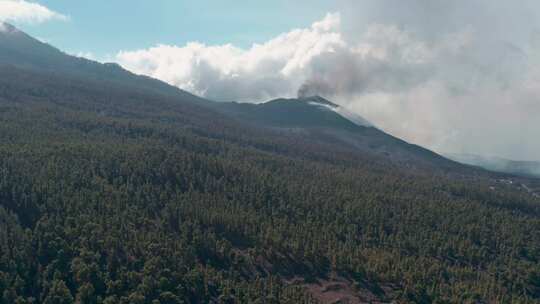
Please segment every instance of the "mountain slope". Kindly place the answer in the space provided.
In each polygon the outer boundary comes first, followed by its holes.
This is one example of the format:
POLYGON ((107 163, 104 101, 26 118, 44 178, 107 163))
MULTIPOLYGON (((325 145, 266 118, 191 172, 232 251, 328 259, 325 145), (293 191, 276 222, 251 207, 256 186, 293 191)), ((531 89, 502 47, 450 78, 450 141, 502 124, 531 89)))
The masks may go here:
POLYGON ((39 41, 10 25, 5 23, 4 30, 0 35, 0 67, 4 66, 5 73, 12 73, 10 67, 25 70, 48 77, 52 74, 59 79, 69 77, 73 80, 88 81, 98 85, 102 82, 109 86, 123 87, 127 90, 140 92, 142 96, 149 92, 191 103, 196 107, 204 106, 233 117, 243 123, 247 122, 261 126, 296 131, 302 129, 308 132, 311 140, 349 146, 364 152, 377 154, 388 158, 392 161, 401 163, 449 167, 456 165, 423 148, 406 143, 372 127, 370 123, 321 97, 311 97, 299 99, 279 99, 262 104, 216 103, 205 100, 151 78, 133 75, 114 64, 102 64, 81 58, 72 57, 45 43, 39 41))
POLYGON ((382 157, 388 161, 409 166, 428 166, 433 169, 452 168, 456 170, 463 169, 460 165, 424 148, 407 143, 380 130, 363 118, 319 96, 294 99, 279 99, 259 104, 238 103, 232 102, 217 103, 213 104, 214 108, 241 121, 250 123, 256 126, 278 130, 292 134, 300 134, 307 137, 324 141, 332 144, 351 147, 359 152, 382 157))
POLYGON ((118 86, 127 86, 131 90, 139 90, 150 91, 156 94, 179 97, 186 101, 199 102, 203 99, 168 85, 160 81, 144 76, 138 76, 126 71, 118 65, 113 63, 102 64, 82 58, 67 55, 59 50, 48 44, 40 41, 19 30, 10 24, 4 23, 2 32, 0 30, 0 66, 9 66, 35 72, 82 78, 93 81, 100 81, 114 84, 118 86))
MULTIPOLYGON (((491 173, 462 166, 437 171, 437 155, 394 139, 376 129, 355 124, 319 106, 308 104, 295 114, 302 116, 300 127, 296 116, 292 116, 294 128, 280 120, 278 125, 241 118, 208 101, 194 102, 189 94, 121 70, 109 80, 109 66, 93 63, 97 68, 74 73, 70 68, 46 68, 50 56, 12 55, 40 53, 40 49, 26 50, 1 48, 6 62, 0 66, 0 273, 0 303, 326 303, 330 302, 467 303, 539 302, 540 296, 540 198, 506 183, 494 184, 491 173), (404 163, 377 152, 365 152, 341 137, 382 139, 390 154, 393 146, 410 156, 415 149, 428 165, 406 166, 420 163, 409 159, 404 163), (314 117, 328 119, 320 127, 314 117)), ((78 59, 58 54, 68 62, 57 64, 69 66, 78 59)))
MULTIPOLYGON (((216 104, 215 106, 232 115, 237 117, 242 120, 266 126, 278 128, 295 128, 326 127, 350 130, 358 130, 359 124, 344 117, 332 109, 338 109, 338 106, 320 97, 314 97, 299 99, 279 99, 260 104, 236 103, 235 102, 229 103, 225 102, 216 104)), ((366 122, 361 126, 367 126, 370 124, 366 122)))

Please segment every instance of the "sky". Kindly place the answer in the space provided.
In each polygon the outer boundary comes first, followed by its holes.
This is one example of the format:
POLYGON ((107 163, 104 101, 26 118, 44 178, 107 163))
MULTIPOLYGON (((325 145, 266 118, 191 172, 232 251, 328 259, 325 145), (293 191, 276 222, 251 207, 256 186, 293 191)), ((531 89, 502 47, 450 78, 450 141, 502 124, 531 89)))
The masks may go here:
MULTIPOLYGON (((117 0, 113 1, 107 0, 79 1, 67 0, 49 0, 32 2, 70 18, 65 23, 53 18, 49 22, 14 22, 17 26, 35 37, 41 37, 63 50, 75 53, 91 53, 100 59, 106 59, 123 49, 134 49, 148 47, 162 43, 181 45, 194 41, 200 41, 210 45, 230 43, 243 47, 248 47, 254 43, 261 43, 280 33, 285 32, 293 28, 308 25, 322 16, 327 12, 340 9, 345 1, 300 0, 296 1, 274 0, 276 1, 216 0, 186 1, 182 0, 117 0)), ((0 0, 0 2, 17 2, 9 0, 0 0)))
POLYGON ((233 100, 247 102, 260 102, 279 97, 293 97, 299 94, 322 95, 358 114, 389 133, 439 152, 469 153, 523 160, 540 160, 540 2, 531 0, 512 1, 506 0, 406 0, 268 1, 122 1, 86 1, 54 0, 46 1, 0 0, 0 20, 7 20, 35 37, 52 44, 66 52, 100 61, 114 61, 133 72, 154 77, 191 92, 215 100, 233 100))

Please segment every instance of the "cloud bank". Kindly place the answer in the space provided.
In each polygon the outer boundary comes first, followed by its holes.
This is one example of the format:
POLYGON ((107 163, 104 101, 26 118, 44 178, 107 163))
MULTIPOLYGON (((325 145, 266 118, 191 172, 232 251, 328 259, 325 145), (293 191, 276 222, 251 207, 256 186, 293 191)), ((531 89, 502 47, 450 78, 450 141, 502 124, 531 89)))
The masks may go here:
POLYGON ((68 20, 67 16, 61 14, 51 10, 37 3, 20 0, 0 0, 0 28, 0 30, 3 26, 1 22, 12 22, 35 23, 40 23, 51 20, 68 20))
POLYGON ((517 5, 502 1, 473 0, 467 1, 413 0, 405 2, 396 0, 362 0, 348 7, 343 14, 331 13, 309 27, 284 33, 266 42, 244 49, 229 44, 210 46, 195 42, 183 46, 159 45, 148 49, 119 52, 116 57, 119 64, 132 71, 158 78, 181 88, 212 99, 260 102, 274 97, 319 94, 348 107, 386 131, 407 140, 441 152, 473 153, 519 159, 540 159, 540 143, 537 134, 540 130, 540 26, 535 12, 540 12, 540 4, 527 0, 517 5))
POLYGON ((281 35, 263 44, 256 44, 247 50, 230 45, 208 46, 197 42, 193 42, 181 47, 166 45, 161 45, 145 50, 119 52, 117 56, 118 63, 137 73, 149 75, 184 89, 213 99, 226 100, 256 101, 283 95, 291 95, 304 81, 306 70, 310 68, 312 60, 322 55, 338 51, 347 47, 338 30, 341 22, 339 14, 328 14, 325 18, 306 29, 297 29, 281 35))

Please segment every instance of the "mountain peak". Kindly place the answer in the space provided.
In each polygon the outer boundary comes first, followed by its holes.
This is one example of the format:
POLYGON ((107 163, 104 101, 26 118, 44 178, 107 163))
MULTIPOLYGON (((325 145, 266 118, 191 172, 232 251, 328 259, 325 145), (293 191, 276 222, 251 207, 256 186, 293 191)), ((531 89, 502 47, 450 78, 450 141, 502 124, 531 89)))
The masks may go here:
POLYGON ((368 127, 373 127, 373 124, 372 124, 364 118, 343 106, 334 103, 318 95, 307 97, 299 97, 298 100, 302 102, 305 102, 309 104, 321 107, 334 112, 353 123, 359 126, 368 127))
MULTIPOLYGON (((40 40, 33 37, 9 23, 0 21, 0 38, 1 48, 9 48, 13 49, 17 51, 29 51, 29 49, 34 48, 45 45, 46 44, 40 41, 40 40)), ((53 48, 52 46, 48 46, 49 48, 53 48)))
POLYGON ((9 34, 16 33, 20 33, 21 31, 19 30, 14 26, 6 22, 4 22, 0 21, 0 34, 5 34, 5 33, 9 34))
POLYGON ((305 102, 311 102, 319 104, 326 105, 333 107, 338 107, 338 105, 333 103, 330 101, 318 95, 314 95, 314 96, 303 97, 299 97, 298 100, 305 102))

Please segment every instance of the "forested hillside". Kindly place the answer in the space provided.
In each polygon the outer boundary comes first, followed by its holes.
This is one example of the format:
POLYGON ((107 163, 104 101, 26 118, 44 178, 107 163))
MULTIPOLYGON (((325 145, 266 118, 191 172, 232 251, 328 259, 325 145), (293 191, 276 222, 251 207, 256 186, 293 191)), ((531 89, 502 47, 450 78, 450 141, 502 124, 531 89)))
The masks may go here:
POLYGON ((120 82, 92 77, 82 73, 69 75, 13 64, 0 66, 0 303, 165 303, 327 303, 331 302, 470 303, 540 303, 540 198, 507 183, 497 183, 490 173, 457 165, 437 167, 432 164, 395 162, 381 154, 364 152, 351 145, 249 124, 227 116, 174 91, 163 94, 130 83, 129 77, 120 82))

